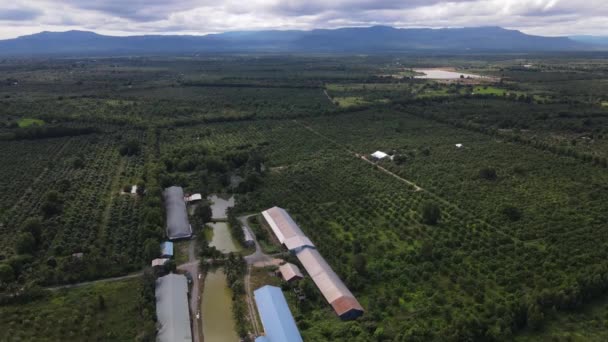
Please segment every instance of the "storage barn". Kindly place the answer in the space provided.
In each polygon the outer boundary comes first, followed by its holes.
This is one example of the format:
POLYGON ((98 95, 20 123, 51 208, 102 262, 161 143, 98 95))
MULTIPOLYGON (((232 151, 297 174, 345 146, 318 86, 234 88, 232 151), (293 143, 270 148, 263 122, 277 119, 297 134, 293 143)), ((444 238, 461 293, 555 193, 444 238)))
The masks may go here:
POLYGON ((314 244, 306 236, 295 222, 286 211, 282 208, 276 206, 261 213, 273 231, 278 240, 287 247, 287 249, 293 252, 299 251, 303 248, 308 247, 315 248, 314 244))
POLYGON ((202 199, 202 195, 200 193, 196 193, 185 197, 184 199, 186 202, 190 202, 201 201, 202 199))
POLYGON ((165 265, 170 259, 166 258, 158 258, 153 260, 152 259, 151 265, 153 268, 160 267, 164 267, 165 265))
POLYGON ((166 207, 167 229, 167 235, 170 240, 185 238, 190 238, 192 234, 192 230, 188 220, 188 216, 184 199, 184 193, 182 187, 173 186, 166 189, 163 193, 166 207))
POLYGON ((254 291, 254 296, 256 304, 264 329, 265 335, 257 338, 255 342, 301 342, 303 341, 287 303, 285 298, 280 288, 274 286, 266 285, 254 291))
POLYGON ((295 281, 299 280, 303 278, 303 276, 299 268, 295 265, 290 263, 286 263, 286 264, 280 266, 279 268, 279 272, 280 272, 283 279, 288 282, 295 281))
POLYGON ((377 160, 380 160, 388 157, 390 156, 386 153, 381 151, 377 151, 373 153, 372 152, 371 157, 377 160))
POLYGON ((314 245, 284 209, 276 206, 272 208, 262 212, 264 217, 280 242, 286 246, 290 251, 294 253, 325 298, 330 304, 341 319, 347 320, 356 318, 362 315, 364 311, 360 304, 346 286, 318 252, 314 245))
POLYGON ((316 249, 306 248, 297 253, 296 256, 320 291, 325 298, 330 304, 339 317, 344 320, 354 319, 362 315, 364 310, 354 296, 316 249))
POLYGON ((156 301, 156 310, 158 321, 161 325, 157 335, 157 341, 164 342, 192 341, 192 337, 190 323, 190 317, 188 303, 188 286, 186 276, 175 274, 170 274, 156 279, 156 287, 155 291, 156 301))

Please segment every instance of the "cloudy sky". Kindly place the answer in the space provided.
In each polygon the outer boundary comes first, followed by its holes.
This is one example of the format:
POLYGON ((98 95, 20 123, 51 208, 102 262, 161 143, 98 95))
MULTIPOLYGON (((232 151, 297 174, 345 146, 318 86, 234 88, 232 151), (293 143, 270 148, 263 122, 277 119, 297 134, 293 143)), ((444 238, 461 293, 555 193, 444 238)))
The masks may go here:
POLYGON ((388 25, 399 27, 462 27, 495 25, 521 30, 527 33, 553 36, 581 34, 608 35, 608 0, 368 0, 0 0, 0 39, 9 38, 41 31, 89 30, 104 34, 121 35, 146 34, 202 34, 238 30, 265 29, 297 29, 330 28, 349 26, 388 25))

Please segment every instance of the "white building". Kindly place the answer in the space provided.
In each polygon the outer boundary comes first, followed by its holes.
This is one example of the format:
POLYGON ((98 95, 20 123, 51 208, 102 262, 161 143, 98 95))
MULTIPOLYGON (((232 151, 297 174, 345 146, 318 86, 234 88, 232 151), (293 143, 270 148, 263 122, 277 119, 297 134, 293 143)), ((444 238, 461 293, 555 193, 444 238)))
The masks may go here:
POLYGON ((386 153, 381 151, 377 151, 373 153, 372 152, 371 157, 377 160, 381 160, 390 156, 386 153))
POLYGON ((289 282, 302 279, 303 275, 300 270, 297 266, 291 263, 287 263, 285 264, 280 266, 279 268, 279 272, 280 272, 283 279, 287 282, 289 282))
POLYGON ((190 323, 190 315, 188 303, 188 283, 185 276, 176 274, 170 274, 156 279, 156 288, 155 292, 156 300, 156 309, 158 321, 160 325, 160 329, 157 335, 157 341, 162 342, 167 342, 192 341, 192 337, 190 323))
MULTIPOLYGON (((278 240, 294 253, 311 278, 325 298, 330 304, 336 313, 343 319, 353 319, 363 314, 364 310, 355 297, 323 258, 309 238, 307 237, 284 209, 278 207, 274 207, 263 212, 262 213, 278 240)), ((287 273, 292 272, 284 268, 287 273)))

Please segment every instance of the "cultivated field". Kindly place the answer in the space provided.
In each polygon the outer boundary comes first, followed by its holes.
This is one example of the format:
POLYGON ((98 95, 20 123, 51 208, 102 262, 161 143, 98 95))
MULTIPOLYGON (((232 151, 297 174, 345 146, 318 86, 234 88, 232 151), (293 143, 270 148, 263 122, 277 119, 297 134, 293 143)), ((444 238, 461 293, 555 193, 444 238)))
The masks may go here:
MULTIPOLYGON (((365 307, 365 315, 354 322, 339 321, 309 279, 300 284, 308 299, 298 305, 288 286, 285 292, 304 339, 308 341, 419 341, 540 339, 566 335, 558 326, 567 321, 569 330, 596 330, 576 336, 602 339, 600 329, 607 322, 601 310, 608 284, 607 224, 608 220, 608 106, 608 63, 586 56, 527 56, 526 61, 509 56, 443 57, 231 57, 226 57, 130 58, 0 61, 0 71, 13 81, 0 83, 0 288, 2 293, 0 329, 22 339, 60 336, 131 340, 138 335, 145 341, 153 315, 147 295, 138 305, 123 295, 145 292, 143 285, 133 280, 40 294, 38 288, 124 275, 142 270, 158 252, 158 243, 165 237, 161 188, 179 183, 187 192, 207 194, 228 192, 235 195, 237 204, 231 216, 258 212, 276 205, 286 208, 365 307), (449 66, 464 73, 492 76, 496 81, 477 85, 458 79, 448 82, 412 78, 411 69, 449 66), (61 325, 50 313, 73 309, 72 297, 85 297, 83 313, 66 313, 61 325), (371 161, 369 155, 378 149, 393 155, 393 160, 371 161), (105 329, 118 320, 129 329, 105 329), (107 311, 101 311, 98 296, 102 293, 107 311), (129 194, 131 185, 139 185, 137 194, 129 194), (112 311, 122 304, 123 314, 112 311), (28 331, 29 322, 40 328, 28 331)), ((244 337, 252 324, 245 322, 241 278, 244 272, 233 259, 226 268, 234 295, 237 330, 244 337)), ((266 250, 279 251, 254 222, 252 226, 266 250)), ((193 225, 202 232, 202 220, 195 216, 193 225)), ((254 282, 268 275, 254 274, 254 282)))

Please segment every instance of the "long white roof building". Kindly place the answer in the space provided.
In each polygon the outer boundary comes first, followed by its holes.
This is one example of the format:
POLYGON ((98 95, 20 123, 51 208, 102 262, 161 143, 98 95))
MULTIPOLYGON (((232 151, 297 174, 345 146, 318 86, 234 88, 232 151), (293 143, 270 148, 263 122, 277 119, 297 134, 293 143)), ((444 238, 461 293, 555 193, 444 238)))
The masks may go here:
POLYGON ((285 243, 285 240, 296 236, 305 237, 305 235, 298 226, 293 220, 287 212, 282 208, 276 206, 262 212, 262 214, 268 223, 281 244, 285 243))
POLYGON ((354 296, 317 250, 315 246, 285 210, 279 207, 274 207, 261 213, 273 231, 279 241, 287 247, 290 251, 294 253, 322 294, 339 316, 343 319, 353 319, 363 314, 364 310, 354 296))
POLYGON ((162 342, 167 342, 192 341, 192 337, 190 323, 190 316, 188 302, 188 286, 186 277, 184 275, 170 274, 156 279, 156 288, 155 292, 156 298, 156 310, 158 321, 161 325, 157 335, 157 341, 162 342))
POLYGON ((321 292, 324 297, 330 304, 336 313, 343 319, 353 319, 363 314, 364 310, 354 296, 316 249, 306 248, 297 253, 296 255, 300 262, 321 292))
POLYGON ((192 234, 192 229, 188 220, 188 216, 186 206, 184 199, 184 193, 182 188, 177 186, 171 186, 173 187, 166 188, 163 194, 166 208, 166 225, 167 235, 170 240, 186 238, 190 238, 192 234))

